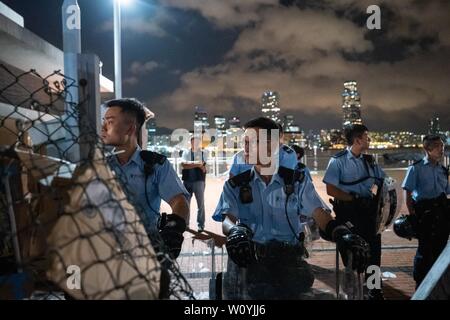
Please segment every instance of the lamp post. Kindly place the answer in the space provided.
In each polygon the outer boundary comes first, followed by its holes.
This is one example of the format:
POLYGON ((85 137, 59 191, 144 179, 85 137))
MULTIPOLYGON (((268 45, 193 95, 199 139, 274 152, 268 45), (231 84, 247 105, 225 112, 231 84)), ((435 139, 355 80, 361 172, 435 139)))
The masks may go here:
POLYGON ((114 0, 114 62, 115 78, 114 82, 115 88, 115 95, 116 99, 122 98, 122 81, 121 58, 121 0, 114 0))

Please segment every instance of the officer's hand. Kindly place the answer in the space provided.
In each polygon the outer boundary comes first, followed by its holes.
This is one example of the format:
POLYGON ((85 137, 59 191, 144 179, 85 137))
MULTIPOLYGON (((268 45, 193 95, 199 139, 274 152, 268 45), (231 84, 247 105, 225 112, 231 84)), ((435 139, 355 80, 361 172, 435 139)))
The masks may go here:
POLYGON ((351 266, 352 270, 356 270, 360 273, 364 273, 368 265, 369 251, 369 246, 367 242, 357 234, 352 233, 349 229, 344 228, 335 233, 335 238, 336 244, 341 255, 343 263, 347 268, 351 258, 351 266))
POLYGON ((162 213, 161 217, 158 223, 158 227, 160 235, 162 238, 166 247, 168 248, 171 258, 176 259, 179 255, 181 251, 182 244, 184 239, 183 234, 186 229, 186 224, 185 220, 181 217, 175 214, 166 215, 166 213, 162 213))
POLYGON ((413 214, 409 214, 411 215, 402 215, 394 221, 393 228, 394 231, 397 236, 407 239, 412 240, 412 238, 417 238, 419 231, 420 233, 419 226, 417 215, 413 214))
POLYGON ((238 224, 231 228, 227 237, 226 246, 228 254, 231 260, 239 266, 244 268, 253 263, 256 262, 256 256, 254 244, 251 240, 253 235, 252 231, 246 226, 242 224, 238 224))

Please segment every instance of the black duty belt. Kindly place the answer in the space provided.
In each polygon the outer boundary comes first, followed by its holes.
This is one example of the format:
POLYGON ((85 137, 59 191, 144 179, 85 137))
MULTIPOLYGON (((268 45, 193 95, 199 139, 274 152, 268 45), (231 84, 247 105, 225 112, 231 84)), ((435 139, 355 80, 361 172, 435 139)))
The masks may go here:
POLYGON ((344 201, 335 199, 330 202, 334 205, 341 206, 358 206, 369 207, 376 204, 376 203, 375 199, 367 197, 368 198, 363 197, 361 198, 355 199, 351 201, 344 201))
POLYGON ((445 196, 444 194, 440 196, 435 198, 430 199, 426 199, 415 202, 414 205, 415 209, 420 211, 441 208, 449 208, 449 199, 447 199, 446 194, 445 196))

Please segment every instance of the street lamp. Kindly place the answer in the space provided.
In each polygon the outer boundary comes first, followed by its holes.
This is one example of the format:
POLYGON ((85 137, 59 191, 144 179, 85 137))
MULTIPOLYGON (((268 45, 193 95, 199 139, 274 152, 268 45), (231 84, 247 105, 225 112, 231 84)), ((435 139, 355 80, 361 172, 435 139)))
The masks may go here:
POLYGON ((115 82, 114 80, 115 86, 115 95, 116 99, 122 98, 122 80, 121 57, 121 4, 128 5, 132 0, 114 0, 114 50, 115 82))

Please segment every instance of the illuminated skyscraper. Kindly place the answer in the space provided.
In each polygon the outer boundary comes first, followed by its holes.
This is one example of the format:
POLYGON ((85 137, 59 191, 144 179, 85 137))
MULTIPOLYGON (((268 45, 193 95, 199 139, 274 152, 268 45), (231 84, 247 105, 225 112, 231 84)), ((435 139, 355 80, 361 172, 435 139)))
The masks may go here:
POLYGON ((292 131, 294 131, 290 128, 296 126, 295 124, 295 120, 293 115, 285 115, 284 118, 283 125, 283 129, 285 132, 292 131))
POLYGON ((361 111, 360 96, 357 89, 357 81, 348 81, 344 83, 344 91, 342 92, 343 102, 342 106, 343 114, 343 128, 353 124, 362 124, 361 111))
POLYGON ((196 106, 195 108, 194 123, 194 132, 202 132, 208 129, 209 129, 209 125, 207 112, 204 108, 200 106, 196 106))
POLYGON ((219 115, 215 115, 214 118, 215 128, 217 129, 218 135, 225 135, 226 133, 226 118, 223 116, 219 115))
POLYGON ((262 114, 263 116, 271 119, 278 123, 280 123, 280 97, 278 93, 276 92, 271 91, 267 91, 263 93, 261 100, 262 114))
POLYGON ((440 122, 439 117, 435 116, 436 117, 431 118, 429 124, 429 133, 432 134, 439 134, 440 132, 440 122))
POLYGON ((240 119, 239 117, 232 117, 228 122, 230 130, 231 129, 237 129, 241 128, 241 124, 240 119))

